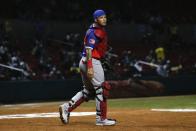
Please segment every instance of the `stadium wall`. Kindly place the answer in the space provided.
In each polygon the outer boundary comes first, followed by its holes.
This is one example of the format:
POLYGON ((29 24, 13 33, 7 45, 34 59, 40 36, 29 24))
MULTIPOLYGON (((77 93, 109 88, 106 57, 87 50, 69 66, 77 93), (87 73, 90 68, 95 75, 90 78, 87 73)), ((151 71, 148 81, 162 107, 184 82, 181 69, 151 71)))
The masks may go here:
MULTIPOLYGON (((74 80, 61 80, 39 81, 1 81, 0 84, 0 104, 3 103, 18 103, 40 101, 48 101, 63 100, 67 100, 71 98, 77 92, 82 89, 82 83, 80 79, 76 79, 74 80)), ((154 77, 146 77, 141 79, 148 80, 155 80, 160 82, 164 84, 166 88, 165 87, 164 92, 160 95, 177 95, 188 94, 192 94, 196 93, 196 76, 179 76, 175 77, 166 78, 154 77)), ((129 93, 128 91, 121 89, 119 89, 119 93, 123 93, 124 92, 129 93)), ((135 97, 131 92, 129 96, 130 97, 135 97)), ((112 96, 112 98, 116 98, 119 96, 112 96)), ((138 96, 136 97, 140 97, 142 96, 138 96)), ((127 93, 126 96, 127 98, 127 93)))

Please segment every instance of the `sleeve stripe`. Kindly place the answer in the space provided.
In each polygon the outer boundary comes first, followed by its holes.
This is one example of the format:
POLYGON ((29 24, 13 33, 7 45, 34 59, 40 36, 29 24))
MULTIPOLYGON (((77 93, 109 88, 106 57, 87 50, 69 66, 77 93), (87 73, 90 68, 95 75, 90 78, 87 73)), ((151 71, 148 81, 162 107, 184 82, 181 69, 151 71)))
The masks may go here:
POLYGON ((93 49, 93 47, 87 46, 84 47, 87 48, 93 49))

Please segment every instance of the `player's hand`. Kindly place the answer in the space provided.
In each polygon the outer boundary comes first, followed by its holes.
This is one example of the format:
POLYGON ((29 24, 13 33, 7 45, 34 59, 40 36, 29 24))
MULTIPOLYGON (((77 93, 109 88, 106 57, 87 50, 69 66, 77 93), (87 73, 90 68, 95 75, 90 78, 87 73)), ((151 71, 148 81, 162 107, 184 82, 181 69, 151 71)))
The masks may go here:
POLYGON ((87 76, 90 80, 94 77, 94 73, 93 68, 88 68, 87 71, 87 76))

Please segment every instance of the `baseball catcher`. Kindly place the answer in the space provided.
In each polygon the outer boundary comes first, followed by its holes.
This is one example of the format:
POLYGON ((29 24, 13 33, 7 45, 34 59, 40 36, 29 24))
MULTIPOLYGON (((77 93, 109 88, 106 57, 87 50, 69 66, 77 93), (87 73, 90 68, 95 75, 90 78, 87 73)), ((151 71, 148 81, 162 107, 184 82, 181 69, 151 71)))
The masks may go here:
POLYGON ((105 55, 108 46, 107 45, 107 35, 104 26, 106 26, 107 22, 106 13, 102 10, 96 10, 93 15, 94 19, 94 22, 87 31, 84 40, 84 46, 81 61, 80 59, 79 67, 80 69, 83 82, 83 90, 79 92, 67 103, 62 104, 59 108, 60 116, 61 121, 66 125, 69 121, 69 116, 71 111, 72 111, 82 103, 89 100, 89 96, 95 95, 96 105, 96 125, 114 125, 116 124, 116 120, 107 118, 107 101, 108 93, 110 89, 110 85, 104 82, 105 81, 104 72, 102 65, 100 61, 105 55))

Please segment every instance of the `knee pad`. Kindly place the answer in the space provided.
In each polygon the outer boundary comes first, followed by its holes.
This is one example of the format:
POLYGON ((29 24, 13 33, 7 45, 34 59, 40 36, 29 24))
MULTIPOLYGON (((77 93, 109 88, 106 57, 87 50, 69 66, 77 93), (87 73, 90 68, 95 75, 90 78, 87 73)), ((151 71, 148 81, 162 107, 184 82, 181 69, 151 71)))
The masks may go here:
POLYGON ((89 101, 89 94, 90 94, 88 90, 84 88, 82 91, 81 91, 84 98, 86 102, 89 101))
MULTIPOLYGON (((102 83, 102 86, 98 87, 96 90, 96 98, 98 95, 102 95, 103 99, 105 99, 109 97, 109 92, 111 88, 111 85, 106 81, 102 83)), ((102 99, 101 101, 103 101, 102 99)))
POLYGON ((104 97, 103 96, 103 88, 101 87, 99 87, 97 88, 95 94, 96 92, 96 99, 99 101, 103 101, 104 97))

